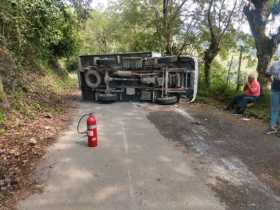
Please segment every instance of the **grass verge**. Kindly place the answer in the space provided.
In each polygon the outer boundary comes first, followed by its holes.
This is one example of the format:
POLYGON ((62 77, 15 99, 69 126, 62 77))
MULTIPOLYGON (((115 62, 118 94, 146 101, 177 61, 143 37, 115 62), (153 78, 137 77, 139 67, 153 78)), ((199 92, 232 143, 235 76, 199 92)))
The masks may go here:
MULTIPOLYGON (((233 89, 235 88, 229 87, 221 86, 208 89, 202 86, 199 91, 197 99, 198 104, 199 103, 203 103, 211 105, 216 107, 220 109, 224 109, 228 104, 233 97, 238 94, 242 94, 242 92, 237 92, 233 89)), ((268 91, 264 91, 263 95, 259 98, 258 102, 253 106, 246 109, 244 116, 248 117, 252 117, 266 121, 270 120, 270 92, 268 91)))

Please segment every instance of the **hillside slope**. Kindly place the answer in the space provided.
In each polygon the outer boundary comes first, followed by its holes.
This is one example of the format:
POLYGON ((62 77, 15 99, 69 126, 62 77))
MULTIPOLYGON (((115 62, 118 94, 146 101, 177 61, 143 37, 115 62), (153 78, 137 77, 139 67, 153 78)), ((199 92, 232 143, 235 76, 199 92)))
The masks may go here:
POLYGON ((7 50, 0 48, 0 146, 0 209, 12 209, 11 205, 16 197, 25 195, 24 190, 28 188, 32 190, 33 182, 30 175, 36 164, 44 154, 48 145, 53 142, 56 136, 70 118, 68 114, 71 109, 72 103, 73 90, 75 90, 77 82, 75 78, 70 76, 63 68, 56 64, 50 65, 33 62, 27 63, 26 61, 24 65, 17 65, 12 56, 7 50))

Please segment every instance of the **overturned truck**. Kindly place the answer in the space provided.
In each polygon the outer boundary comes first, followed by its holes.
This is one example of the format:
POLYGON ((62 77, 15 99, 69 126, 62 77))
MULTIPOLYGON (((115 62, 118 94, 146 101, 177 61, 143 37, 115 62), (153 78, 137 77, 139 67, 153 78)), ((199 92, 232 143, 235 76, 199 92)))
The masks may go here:
POLYGON ((176 104, 182 96, 194 101, 197 93, 198 77, 198 66, 196 58, 185 56, 171 56, 163 57, 156 53, 148 52, 146 53, 127 53, 115 54, 93 55, 86 55, 80 56, 79 82, 83 100, 87 100, 108 103, 118 101, 150 101, 165 105, 176 104))

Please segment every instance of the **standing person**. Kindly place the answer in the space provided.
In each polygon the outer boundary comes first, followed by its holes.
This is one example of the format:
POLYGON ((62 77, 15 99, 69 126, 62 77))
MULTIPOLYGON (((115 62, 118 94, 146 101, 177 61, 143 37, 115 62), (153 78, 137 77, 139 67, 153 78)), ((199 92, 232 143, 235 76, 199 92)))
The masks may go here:
POLYGON ((259 82, 258 82, 253 74, 251 74, 248 76, 248 80, 245 86, 244 87, 244 92, 242 95, 238 95, 234 97, 233 98, 229 105, 227 106, 226 110, 235 109, 235 113, 238 114, 243 114, 246 108, 248 103, 256 102, 257 99, 260 95, 260 90, 261 90, 259 82))
POLYGON ((274 134, 278 132, 278 125, 280 106, 280 61, 276 62, 267 69, 266 74, 268 76, 271 83, 271 117, 270 126, 268 130, 267 129, 266 134, 274 134))

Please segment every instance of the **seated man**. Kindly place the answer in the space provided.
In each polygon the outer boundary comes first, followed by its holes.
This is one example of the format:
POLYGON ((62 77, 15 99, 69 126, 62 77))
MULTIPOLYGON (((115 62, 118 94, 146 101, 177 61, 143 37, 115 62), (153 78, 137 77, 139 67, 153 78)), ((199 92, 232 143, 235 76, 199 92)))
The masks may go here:
POLYGON ((235 109, 235 113, 238 114, 243 114, 246 108, 248 103, 256 102, 257 99, 260 95, 261 89, 260 91, 260 86, 259 82, 255 79, 255 76, 251 74, 251 75, 248 76, 248 81, 244 87, 244 94, 235 96, 232 100, 230 104, 227 106, 226 110, 235 109))

